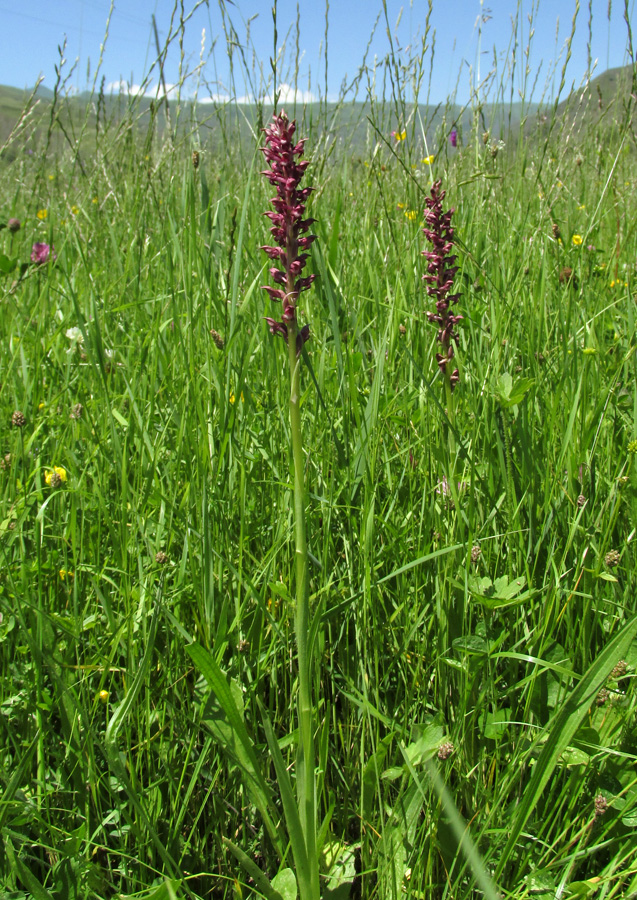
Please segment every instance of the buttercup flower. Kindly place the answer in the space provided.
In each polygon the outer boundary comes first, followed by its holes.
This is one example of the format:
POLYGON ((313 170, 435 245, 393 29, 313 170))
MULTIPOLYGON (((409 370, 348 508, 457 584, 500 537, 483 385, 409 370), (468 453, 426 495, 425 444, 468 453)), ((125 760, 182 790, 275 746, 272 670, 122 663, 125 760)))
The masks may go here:
POLYGON ((42 221, 46 220, 46 219, 48 215, 48 210, 44 208, 42 208, 37 211, 36 215, 38 219, 42 221))
POLYGON ((582 244, 583 240, 581 235, 577 234, 573 234, 572 238, 572 242, 574 246, 579 246, 582 244))
POLYGON ((403 131, 392 131, 391 133, 394 138, 398 142, 405 140, 407 136, 407 134, 406 130, 401 130, 403 131))
POLYGON ((428 165, 432 165, 434 161, 435 158, 433 154, 432 154, 421 160, 424 164, 428 165))
POLYGON ((281 112, 265 130, 266 144, 262 151, 271 168, 262 173, 276 188, 278 195, 271 200, 274 210, 264 213, 273 222, 270 231, 277 245, 261 247, 271 259, 279 262, 282 268, 272 267, 269 272, 278 288, 263 286, 273 300, 282 302, 282 322, 265 317, 272 334, 280 334, 287 342, 289 331, 295 337, 298 356, 305 341, 309 339, 310 330, 308 325, 298 328, 296 313, 298 298, 301 292, 307 290, 315 279, 314 275, 301 277, 308 255, 307 250, 316 237, 306 233, 315 220, 311 218, 304 219, 305 203, 313 189, 308 187, 301 189, 299 185, 309 162, 295 159, 303 153, 304 139, 295 143, 293 137, 297 123, 289 121, 285 112, 281 112))
POLYGON ((64 467, 58 466, 54 466, 53 469, 45 474, 45 481, 48 486, 53 487, 59 487, 62 483, 66 483, 67 479, 67 473, 64 467))
POLYGON ((39 265, 45 265, 49 260, 50 257, 53 262, 58 257, 53 246, 42 242, 37 242, 33 244, 31 254, 31 261, 39 265))

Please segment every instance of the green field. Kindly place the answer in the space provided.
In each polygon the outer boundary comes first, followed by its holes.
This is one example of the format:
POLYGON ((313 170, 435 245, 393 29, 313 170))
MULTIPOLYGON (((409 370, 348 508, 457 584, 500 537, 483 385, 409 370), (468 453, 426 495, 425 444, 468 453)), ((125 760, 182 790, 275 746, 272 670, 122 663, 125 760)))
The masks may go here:
POLYGON ((2 93, 0 224, 19 218, 22 227, 0 233, 0 890, 10 900, 259 897, 312 900, 637 897, 637 559, 637 166, 634 71, 607 73, 562 104, 507 107, 505 83, 491 105, 432 107, 408 103, 409 69, 389 101, 289 109, 305 139, 311 244, 307 268, 317 279, 299 298, 299 324, 311 326, 300 364, 301 485, 293 461, 288 352, 263 320, 282 311, 260 287, 273 284, 266 255, 273 188, 263 176, 263 133, 271 108, 215 107, 203 123, 192 108, 119 101, 44 98, 10 136, 26 97, 2 93), (441 179, 455 234, 459 382, 452 395, 436 363, 436 327, 429 322, 423 213, 434 179, 441 179), (300 519, 307 529, 307 556, 298 553, 300 519))

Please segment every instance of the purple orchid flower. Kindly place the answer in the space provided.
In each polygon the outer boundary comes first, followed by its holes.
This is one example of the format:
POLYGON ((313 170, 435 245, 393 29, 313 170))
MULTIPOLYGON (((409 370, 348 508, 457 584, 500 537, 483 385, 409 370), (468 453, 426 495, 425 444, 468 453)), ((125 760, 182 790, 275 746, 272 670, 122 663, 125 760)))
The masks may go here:
MULTIPOLYGON (((432 185, 430 197, 425 200, 426 208, 424 213, 425 225, 422 231, 433 246, 433 250, 422 252, 428 261, 427 272, 422 278, 427 284, 427 293, 436 299, 436 312, 427 312, 428 321, 439 326, 437 339, 442 346, 442 353, 436 353, 436 360, 443 375, 447 376, 447 366, 454 358, 453 344, 459 342, 454 326, 464 317, 450 313, 450 306, 457 304, 460 294, 449 294, 458 268, 454 264, 457 257, 451 253, 453 246, 453 228, 451 224, 452 209, 443 214, 441 205, 446 193, 440 189, 441 181, 439 180, 432 185)), ((448 375, 452 391, 459 380, 459 372, 457 367, 448 375)))
POLYGON ((283 110, 280 115, 275 115, 271 124, 265 130, 265 147, 261 148, 271 168, 262 173, 276 188, 277 196, 270 200, 275 210, 264 213, 273 222, 270 231, 277 246, 262 246, 262 250, 282 267, 273 266, 269 271, 273 281, 281 287, 263 286, 272 300, 282 302, 282 322, 265 317, 272 334, 280 334, 287 342, 289 333, 294 333, 298 356, 303 345, 309 338, 310 330, 308 324, 299 329, 296 316, 298 298, 301 292, 307 290, 315 279, 315 275, 301 276, 308 257, 307 250, 316 237, 306 233, 315 220, 311 218, 304 219, 305 203, 313 188, 300 188, 299 184, 310 162, 296 159, 303 154, 304 140, 294 142, 293 137, 297 123, 290 122, 283 110))

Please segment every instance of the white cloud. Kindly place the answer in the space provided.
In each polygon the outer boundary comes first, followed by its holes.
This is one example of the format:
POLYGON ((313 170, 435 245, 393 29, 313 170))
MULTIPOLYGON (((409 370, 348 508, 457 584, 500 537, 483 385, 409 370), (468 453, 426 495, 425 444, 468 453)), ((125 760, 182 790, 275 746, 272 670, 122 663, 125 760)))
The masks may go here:
MULTIPOLYGON (((292 86, 284 83, 278 87, 279 95, 279 104, 287 104, 294 103, 305 104, 317 102, 318 98, 313 93, 309 91, 294 90, 292 86)), ((241 95, 235 98, 233 102, 239 105, 246 105, 255 103, 258 100, 269 105, 273 105, 273 92, 269 92, 261 97, 256 98, 250 95, 241 95)), ((233 101, 228 95, 216 94, 212 94, 207 97, 198 97, 197 102, 201 104, 219 103, 219 105, 233 101)))
POLYGON ((280 86, 279 103, 310 103, 317 102, 318 98, 310 91, 302 91, 296 90, 291 86, 284 83, 280 86))
POLYGON ((106 85, 105 90, 108 93, 113 93, 131 95, 138 95, 143 94, 143 90, 141 86, 136 84, 130 84, 122 80, 114 82, 111 82, 106 85))
POLYGON ((228 95, 216 94, 211 94, 207 96, 197 96, 197 104, 210 104, 214 103, 223 104, 230 102, 230 98, 228 95))
POLYGON ((145 85, 144 87, 138 84, 132 84, 122 80, 114 82, 107 83, 105 90, 109 93, 123 94, 130 96, 143 96, 149 98, 163 98, 166 94, 169 99, 177 94, 179 85, 172 83, 166 83, 164 93, 164 86, 145 85))

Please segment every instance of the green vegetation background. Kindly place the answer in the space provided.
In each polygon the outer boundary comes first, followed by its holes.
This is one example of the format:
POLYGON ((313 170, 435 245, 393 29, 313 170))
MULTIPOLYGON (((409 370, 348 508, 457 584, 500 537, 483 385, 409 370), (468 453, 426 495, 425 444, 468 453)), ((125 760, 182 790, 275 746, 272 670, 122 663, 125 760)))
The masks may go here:
MULTIPOLYGON (((341 865, 340 878, 325 882, 326 897, 474 897, 480 892, 424 766, 433 760, 503 897, 629 897, 637 890, 637 729, 634 691, 637 486, 636 249, 637 152, 630 90, 623 81, 614 101, 592 88, 540 114, 534 109, 505 132, 495 106, 418 112, 404 103, 297 110, 311 165, 314 288, 301 299, 312 335, 302 376, 312 602, 321 611, 316 677, 321 813, 329 812, 323 858, 341 865), (456 230, 461 327, 453 457, 424 284, 422 209, 433 178, 442 178, 456 230), (360 122, 363 136, 346 150, 331 138, 350 129, 348 115, 360 122), (459 125, 459 147, 447 142, 452 125, 459 125)), ((229 678, 270 771, 256 698, 268 709, 285 755, 294 741, 293 540, 284 348, 262 322, 272 307, 265 294, 268 186, 260 176, 259 139, 237 111, 216 110, 211 142, 189 107, 109 110, 98 102, 88 114, 62 100, 23 118, 4 152, 0 173, 1 219, 20 218, 20 232, 0 231, 0 438, 3 460, 0 475, 0 879, 7 898, 250 896, 222 839, 233 839, 272 877, 276 859, 237 766, 219 747, 224 723, 184 649, 194 639, 210 649, 229 678), (54 246, 57 259, 42 267, 28 264, 35 240, 54 246)))

